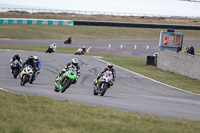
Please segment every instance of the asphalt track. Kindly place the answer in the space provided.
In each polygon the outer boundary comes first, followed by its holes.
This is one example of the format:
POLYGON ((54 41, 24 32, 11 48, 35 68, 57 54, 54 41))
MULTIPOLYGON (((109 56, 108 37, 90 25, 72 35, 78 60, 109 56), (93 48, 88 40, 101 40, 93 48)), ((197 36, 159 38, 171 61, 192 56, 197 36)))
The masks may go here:
POLYGON ((93 95, 93 81, 99 71, 101 71, 106 65, 106 63, 100 60, 90 56, 79 56, 64 54, 59 54, 55 53, 51 54, 48 54, 40 52, 22 51, 6 50, 0 50, 0 88, 13 92, 21 94, 27 94, 32 95, 49 97, 55 99, 63 100, 67 100, 71 102, 88 104, 91 105, 100 106, 120 110, 132 112, 137 112, 143 114, 153 115, 161 117, 194 120, 200 120, 200 95, 187 92, 157 82, 147 78, 115 66, 114 67, 117 73, 117 78, 115 83, 113 87, 109 88, 103 97, 93 95), (15 52, 18 52, 24 61, 31 55, 37 55, 40 59, 42 63, 41 73, 33 84, 28 83, 24 86, 20 86, 20 78, 15 79, 13 78, 9 68, 9 61, 15 52), (65 93, 60 93, 54 92, 54 80, 56 76, 62 69, 65 64, 75 57, 78 58, 80 62, 81 72, 81 76, 76 84, 67 89, 65 93))
MULTIPOLYGON (((142 57, 146 58, 149 55, 154 55, 152 54, 158 51, 158 48, 159 40, 83 40, 81 41, 77 40, 73 41, 72 39, 72 44, 63 44, 64 40, 28 40, 8 39, 0 39, 0 45, 23 45, 42 46, 47 46, 48 48, 48 45, 55 42, 56 43, 58 47, 75 47, 86 46, 86 48, 92 47, 90 51, 90 52, 99 53, 113 54, 118 55, 131 56, 138 57, 142 57), (108 49, 109 44, 111 44, 111 49, 108 49), (149 45, 149 50, 147 50, 147 45, 149 45), (123 46, 123 49, 120 49, 121 45, 123 46), (134 49, 135 47, 136 44, 136 50, 134 49)), ((194 47, 200 47, 200 40, 184 40, 183 47, 184 49, 184 46, 189 46, 189 43, 192 43, 194 47)))

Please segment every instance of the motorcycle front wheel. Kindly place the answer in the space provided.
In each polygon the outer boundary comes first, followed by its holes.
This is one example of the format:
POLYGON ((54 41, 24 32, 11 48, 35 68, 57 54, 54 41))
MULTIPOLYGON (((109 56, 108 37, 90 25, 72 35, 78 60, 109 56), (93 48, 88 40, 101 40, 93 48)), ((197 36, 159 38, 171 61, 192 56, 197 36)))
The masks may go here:
POLYGON ((28 75, 23 75, 22 78, 21 85, 24 86, 25 85, 27 81, 28 75))
POLYGON ((63 94, 65 92, 67 88, 69 88, 71 84, 70 80, 68 80, 67 79, 66 84, 65 83, 61 91, 63 94))
POLYGON ((97 91, 96 93, 96 88, 94 87, 93 93, 94 95, 98 95, 97 91))
POLYGON ((103 84, 102 92, 101 90, 100 96, 104 96, 105 93, 108 88, 108 83, 103 83, 102 86, 103 84))
POLYGON ((56 85, 54 90, 55 92, 59 92, 58 87, 57 89, 56 85))
POLYGON ((13 77, 16 78, 17 78, 18 72, 19 74, 18 70, 13 70, 13 77))

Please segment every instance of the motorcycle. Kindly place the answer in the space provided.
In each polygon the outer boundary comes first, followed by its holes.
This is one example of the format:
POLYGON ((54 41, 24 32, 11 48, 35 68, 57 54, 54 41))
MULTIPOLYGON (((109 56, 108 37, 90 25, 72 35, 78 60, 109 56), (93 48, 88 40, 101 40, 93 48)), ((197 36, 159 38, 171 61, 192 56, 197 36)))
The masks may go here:
POLYGON ((79 55, 83 54, 83 56, 85 52, 84 52, 82 48, 80 48, 76 51, 75 55, 79 55))
POLYGON ((55 92, 59 92, 60 90, 63 94, 71 85, 72 84, 73 84, 77 78, 76 69, 74 68, 70 68, 69 70, 64 73, 60 76, 58 77, 57 75, 55 82, 55 92))
POLYGON ((48 48, 45 53, 51 53, 56 51, 56 46, 50 46, 52 45, 48 46, 48 48))
POLYGON ((17 78, 17 77, 20 72, 21 65, 20 64, 18 60, 15 60, 11 65, 13 77, 16 78, 17 78))
POLYGON ((95 85, 94 86, 93 94, 96 95, 100 94, 100 96, 104 96, 104 95, 108 88, 113 85, 112 81, 113 77, 112 72, 108 71, 106 71, 106 72, 102 74, 102 75, 95 85))
POLYGON ((21 74, 20 78, 21 76, 21 83, 20 83, 23 87, 28 81, 31 85, 34 79, 34 74, 33 69, 31 65, 26 65, 28 66, 25 66, 21 72, 20 76, 21 74))
POLYGON ((71 38, 73 37, 70 37, 68 38, 64 41, 64 44, 71 44, 72 40, 71 38))

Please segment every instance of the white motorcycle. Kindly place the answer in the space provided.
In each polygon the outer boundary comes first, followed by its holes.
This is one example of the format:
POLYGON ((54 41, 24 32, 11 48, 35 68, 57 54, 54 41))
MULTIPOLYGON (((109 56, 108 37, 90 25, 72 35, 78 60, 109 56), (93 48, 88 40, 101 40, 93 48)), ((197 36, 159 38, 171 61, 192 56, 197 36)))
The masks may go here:
POLYGON ((19 83, 23 86, 28 82, 32 84, 34 77, 33 67, 30 65, 28 65, 24 67, 20 74, 21 79, 21 83, 19 83))
POLYGON ((80 48, 76 51, 75 55, 80 55, 85 53, 82 48, 80 48))
POLYGON ((93 94, 96 95, 100 94, 100 96, 104 96, 104 95, 108 88, 113 85, 112 81, 113 79, 113 75, 111 71, 106 71, 106 72, 102 74, 102 75, 95 86, 94 87, 93 94))

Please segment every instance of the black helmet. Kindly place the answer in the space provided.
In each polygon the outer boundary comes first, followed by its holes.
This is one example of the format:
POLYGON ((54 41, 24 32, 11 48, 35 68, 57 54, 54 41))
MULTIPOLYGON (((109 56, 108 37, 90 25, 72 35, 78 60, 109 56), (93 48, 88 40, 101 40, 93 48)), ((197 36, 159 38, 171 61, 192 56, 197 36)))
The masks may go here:
POLYGON ((75 66, 79 65, 78 64, 78 59, 74 58, 72 60, 72 64, 75 66))
POLYGON ((32 60, 33 62, 34 57, 32 55, 28 57, 28 60, 32 60))
POLYGON ((111 63, 107 63, 107 67, 108 69, 112 69, 113 68, 113 64, 111 63))

